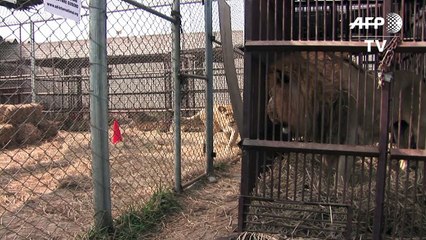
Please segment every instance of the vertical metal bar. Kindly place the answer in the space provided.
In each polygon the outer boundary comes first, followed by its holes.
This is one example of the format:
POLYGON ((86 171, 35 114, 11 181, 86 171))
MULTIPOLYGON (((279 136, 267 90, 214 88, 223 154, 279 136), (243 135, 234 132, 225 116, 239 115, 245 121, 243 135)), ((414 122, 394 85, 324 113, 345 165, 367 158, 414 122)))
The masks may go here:
POLYGON ((413 36, 412 35, 413 41, 417 41, 416 37, 417 33, 417 6, 416 8, 417 4, 417 0, 414 0, 413 9, 414 7, 414 12, 413 17, 414 15, 414 21, 412 26, 413 28, 412 32, 413 36))
MULTIPOLYGON (((257 87, 254 91, 256 92, 255 95, 257 98, 257 111, 260 112, 261 110, 262 102, 261 95, 262 97, 261 90, 261 85, 263 84, 264 76, 262 76, 262 60, 263 56, 267 57, 269 55, 265 54, 259 54, 259 58, 257 59, 256 63, 258 70, 257 70, 259 74, 257 75, 259 76, 257 80, 257 87)), ((261 136, 261 129, 262 127, 260 123, 261 123, 261 115, 263 114, 255 114, 255 116, 257 119, 257 121, 255 125, 256 131, 256 138, 260 138, 261 136)))
MULTIPOLYGON (((268 70, 265 71, 263 77, 265 85, 263 95, 264 93, 264 99, 262 105, 259 105, 259 109, 262 106, 268 106, 268 102, 269 98, 268 89, 276 89, 276 77, 277 71, 276 66, 275 64, 273 71, 274 69, 274 80, 271 84, 273 85, 269 86, 268 75, 268 70)), ((263 130, 264 136, 265 136, 269 135, 267 127, 268 117, 265 109, 265 114, 258 114, 263 116, 262 122, 264 123, 263 126, 263 130)), ((267 53, 265 62, 266 64, 266 69, 269 69, 271 64, 270 63, 269 59, 271 59, 270 55, 273 55, 275 59, 275 54, 271 54, 267 53)), ((272 136, 271 136, 273 141, 274 139, 274 127, 272 127, 272 131, 271 132, 272 136)), ((275 113, 275 106, 274 106, 273 108, 275 113)), ((274 103, 273 101, 273 105, 276 105, 274 103)), ((269 11, 267 11, 268 13, 269 15, 269 11)))
POLYGON ((277 195, 277 199, 280 199, 281 195, 282 179, 283 173, 283 169, 282 162, 284 157, 283 153, 282 156, 280 153, 280 157, 278 159, 279 163, 278 164, 279 168, 278 166, 278 178, 277 195))
MULTIPOLYGON (((352 0, 349 0, 349 9, 347 8, 348 10, 347 15, 348 13, 349 23, 353 22, 352 21, 352 10, 353 12, 352 8, 353 10, 352 4, 352 0)), ((349 28, 348 32, 349 30, 348 37, 349 41, 352 41, 352 32, 349 28)), ((355 15, 354 18, 356 17, 355 15)), ((360 29, 359 30, 360 32, 360 29)))
MULTIPOLYGON (((310 119, 309 111, 305 106, 303 110, 304 116, 304 131, 303 133, 299 133, 299 128, 296 129, 296 139, 298 139, 300 134, 305 137, 305 141, 308 139, 308 122, 310 119)), ((304 94, 300 94, 301 88, 302 87, 301 84, 304 81, 301 81, 301 64, 298 64, 297 75, 297 80, 294 84, 298 83, 298 91, 296 94, 300 96, 304 94)), ((306 72, 309 73, 310 71, 310 52, 306 52, 307 56, 306 61, 306 72)), ((307 78, 306 89, 311 89, 310 83, 314 80, 308 79, 307 78)), ((308 94, 305 94, 304 99, 305 103, 309 102, 308 98, 308 94)), ((287 119, 291 119, 290 113, 292 112, 289 113, 289 118, 287 119)), ((299 105, 299 97, 297 104, 299 105)), ((290 108, 290 104, 288 108, 289 110, 290 108)), ((289 104, 292 102, 291 99, 289 104)), ((312 133, 310 132, 309 132, 310 135, 312 133)), ((289 132, 291 133, 290 129, 289 132)), ((299 53, 302 54, 304 53, 299 53)), ((298 113, 293 113, 296 114, 298 113)))
MULTIPOLYGON (((381 89, 381 101, 380 126, 379 149, 379 159, 377 168, 376 183, 376 188, 375 207, 373 229, 373 239, 382 239, 383 226, 384 222, 383 220, 384 216, 383 212, 384 208, 385 187, 386 181, 386 174, 388 139, 389 111, 389 93, 391 92, 390 83, 385 82, 381 89)), ((383 12, 383 16, 386 16, 390 12, 391 6, 391 0, 385 0, 384 3, 383 12)), ((383 29, 384 35, 388 35, 386 29, 383 29)))
POLYGON ((320 24, 318 20, 318 12, 319 10, 318 1, 315 1, 315 40, 318 40, 318 29, 320 24))
POLYGON ((404 33, 404 29, 405 25, 404 23, 407 23, 407 19, 405 19, 405 0, 401 0, 401 8, 400 13, 399 13, 402 19, 403 23, 401 30, 400 31, 400 36, 405 36, 404 33))
MULTIPOLYGON (((23 25, 21 22, 19 25, 19 43, 20 43, 19 47, 20 55, 19 53, 20 58, 19 58, 21 62, 23 60, 22 51, 23 44, 21 43, 23 43, 22 36, 22 31, 23 25)), ((22 74, 22 70, 20 67, 20 74, 22 74)))
POLYGON ((345 20, 344 7, 346 3, 344 0, 342 3, 341 1, 340 8, 340 41, 343 41, 344 39, 344 31, 345 29, 343 27, 345 20))
MULTIPOLYGON (((291 6, 290 23, 290 40, 294 40, 294 24, 295 26, 294 21, 294 1, 291 1, 291 5, 290 8, 291 6)), ((285 19, 284 15, 283 18, 285 19)))
POLYGON ((109 153, 108 136, 108 93, 107 70, 106 24, 106 0, 91 0, 89 5, 90 7, 89 31, 90 41, 90 93, 91 101, 90 108, 91 134, 92 138, 91 145, 93 159, 92 164, 94 190, 95 226, 99 229, 107 228, 112 230, 112 222, 110 184, 109 153))
POLYGON ((304 201, 305 199, 305 188, 306 190, 305 186, 307 185, 306 180, 307 179, 306 176, 307 165, 306 161, 307 155, 306 153, 303 153, 303 165, 302 184, 303 182, 302 187, 302 195, 300 201, 304 201))
POLYGON ((385 83, 382 87, 381 105, 380 128, 379 151, 379 160, 377 169, 376 182, 376 190, 375 209, 373 229, 373 239, 382 239, 383 221, 383 213, 384 199, 385 185, 386 173, 387 157, 388 135, 389 113, 389 101, 390 83, 385 82, 385 83))
MULTIPOLYGON (((252 53, 245 52, 243 62, 245 71, 244 72, 244 86, 243 93, 244 99, 243 106, 243 129, 240 131, 241 139, 251 137, 256 134, 252 127, 254 118, 251 111, 257 111, 250 108, 249 106, 255 106, 256 98, 252 95, 257 93, 253 90, 257 82, 252 81, 252 75, 256 71, 252 53)), ((250 160, 254 160, 254 151, 244 151, 241 166, 241 183, 239 200, 238 205, 238 231, 241 232, 245 229, 246 211, 249 200, 244 196, 248 196, 255 180, 249 175, 253 176, 255 173, 255 163, 250 160)), ((246 30, 244 33, 244 40, 251 40, 255 37, 256 27, 257 23, 253 15, 255 6, 255 0, 247 0, 244 7, 245 17, 245 21, 244 25, 246 30)))
POLYGON ((335 41, 337 27, 336 24, 336 16, 338 16, 336 7, 336 3, 334 2, 337 0, 333 0, 332 5, 331 15, 332 19, 332 35, 331 40, 334 41, 335 41))
MULTIPOLYGON (((270 28, 272 28, 268 25, 273 24, 270 21, 270 1, 267 1, 266 4, 266 20, 265 18, 266 24, 266 35, 265 39, 268 40, 272 39, 270 37, 271 32, 270 34, 270 28)), ((274 28, 276 28, 276 25, 274 25, 274 28)))
POLYGON ((285 199, 289 199, 289 195, 290 179, 290 159, 292 159, 292 153, 287 153, 286 164, 287 162, 286 167, 286 171, 285 169, 286 173, 286 188, 285 199))
POLYGON ((421 24, 421 41, 425 41, 426 40, 425 35, 425 30, 426 26, 425 28, 426 11, 424 9, 422 12, 421 22, 420 20, 421 24))
MULTIPOLYGON (((302 40, 302 34, 301 36, 302 30, 301 30, 302 28, 302 9, 301 5, 302 1, 299 1, 298 10, 299 11, 298 18, 298 40, 302 40)), ((309 33, 309 25, 307 29, 308 35, 309 33)), ((306 21, 309 22, 309 21, 310 20, 306 21)), ((309 0, 308 3, 309 5, 309 0)))
MULTIPOLYGON (((311 180, 309 186, 310 194, 309 201, 313 201, 313 189, 315 189, 314 184, 314 183, 316 184, 315 180, 314 182, 315 174, 314 164, 313 164, 315 157, 316 159, 315 154, 311 154, 312 158, 311 156, 310 162, 311 160, 310 166, 311 166, 310 170, 311 180)), ((318 159, 321 159, 321 155, 320 158, 318 159)), ((308 169, 307 170, 308 172, 308 169)))
MULTIPOLYGON (((310 34, 311 36, 310 29, 310 9, 311 11, 310 1, 307 1, 306 5, 307 7, 306 6, 307 21, 307 25, 306 30, 307 28, 306 32, 307 30, 307 36, 305 40, 310 40, 310 34)), ((302 7, 301 9, 298 10, 302 12, 302 7)), ((315 26, 317 22, 315 20, 315 26)), ((303 19, 298 20, 300 21, 303 19)), ((298 30, 301 31, 301 29, 298 30)), ((298 39, 301 40, 303 39, 298 39)))
POLYGON ((172 43, 173 41, 172 50, 172 78, 174 82, 174 88, 175 92, 174 99, 174 119, 175 127, 174 134, 175 156, 175 191, 179 193, 182 191, 181 176, 181 126, 180 121, 181 99, 181 85, 179 76, 180 70, 180 40, 181 42, 180 29, 181 24, 180 17, 180 0, 174 0, 172 13, 175 20, 172 24, 172 43))
POLYGON ((206 171, 208 175, 213 175, 213 45, 212 41, 213 37, 212 22, 212 0, 206 0, 204 4, 205 16, 205 30, 206 32, 205 37, 206 51, 205 53, 207 86, 206 87, 206 136, 206 140, 207 166, 206 171))
POLYGON ((278 29, 279 31, 278 25, 279 27, 278 22, 278 12, 279 12, 277 0, 273 1, 275 2, 274 7, 275 11, 274 12, 274 35, 273 40, 278 40, 278 29))
MULTIPOLYGON (((317 91, 319 87, 320 86, 318 86, 321 80, 319 79, 318 78, 319 72, 318 74, 319 69, 318 64, 318 51, 315 51, 314 54, 315 57, 314 62, 315 70, 314 86, 313 84, 314 88, 313 97, 314 101, 318 101, 317 96, 318 96, 317 91)), ((312 120, 312 138, 315 142, 317 139, 317 118, 316 120, 314 116, 311 120, 312 120)), ((313 114, 317 112, 317 105, 320 106, 317 104, 314 104, 313 110, 313 114)))
POLYGON ((35 62, 35 34, 34 23, 32 20, 30 23, 30 45, 31 51, 30 49, 31 59, 31 102, 34 103, 36 102, 35 75, 36 75, 35 62))
POLYGON ((325 41, 327 38, 327 29, 326 25, 327 15, 327 7, 326 0, 324 0, 323 5, 323 40, 325 41))
POLYGON ((295 153, 295 158, 294 171, 294 175, 293 192, 293 199, 294 201, 298 200, 297 198, 298 194, 297 185, 299 181, 298 180, 298 173, 299 169, 298 165, 299 159, 299 153, 295 153))

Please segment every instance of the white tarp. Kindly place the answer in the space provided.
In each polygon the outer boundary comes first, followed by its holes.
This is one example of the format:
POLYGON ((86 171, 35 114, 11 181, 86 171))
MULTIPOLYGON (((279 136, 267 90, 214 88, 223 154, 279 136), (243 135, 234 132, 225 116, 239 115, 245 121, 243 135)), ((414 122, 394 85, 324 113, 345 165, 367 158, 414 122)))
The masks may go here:
POLYGON ((47 12, 64 17, 65 18, 73 20, 77 22, 78 23, 79 22, 81 17, 80 13, 81 7, 81 0, 44 0, 44 8, 47 12))

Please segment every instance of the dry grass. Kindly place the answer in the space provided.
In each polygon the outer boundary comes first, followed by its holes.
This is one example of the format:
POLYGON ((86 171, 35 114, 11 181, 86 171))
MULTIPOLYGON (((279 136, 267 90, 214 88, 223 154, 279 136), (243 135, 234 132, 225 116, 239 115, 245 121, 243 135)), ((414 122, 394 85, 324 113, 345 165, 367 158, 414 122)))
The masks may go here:
MULTIPOLYGON (((93 222, 93 212, 91 168, 90 133, 86 132, 73 132, 59 131, 57 136, 48 141, 35 145, 12 149, 3 149, 0 155, 0 167, 1 171, 0 180, 0 214, 3 226, 0 230, 0 238, 25 238, 30 236, 33 238, 68 239, 88 230, 93 222)), ((155 191, 161 188, 173 186, 174 174, 173 135, 156 130, 150 131, 141 131, 136 128, 122 127, 124 141, 116 145, 110 144, 110 168, 113 216, 118 217, 128 209, 149 199, 155 191)), ((203 151, 204 134, 199 132, 182 133, 182 171, 184 180, 188 180, 205 171, 205 161, 203 151)), ((225 147, 219 133, 215 151, 219 152, 225 147)), ((217 158, 227 159, 224 154, 217 158)))

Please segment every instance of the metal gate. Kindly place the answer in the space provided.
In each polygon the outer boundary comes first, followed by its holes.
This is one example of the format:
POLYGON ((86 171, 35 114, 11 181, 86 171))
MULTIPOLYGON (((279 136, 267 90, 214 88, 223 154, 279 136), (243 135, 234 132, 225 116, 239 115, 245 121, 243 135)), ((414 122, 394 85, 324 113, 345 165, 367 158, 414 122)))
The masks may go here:
POLYGON ((239 231, 249 231, 277 233, 288 236, 318 237, 322 239, 417 238, 426 236, 426 182, 425 178, 426 104, 425 70, 426 66, 425 1, 359 0, 308 1, 246 0, 244 110, 242 182, 239 206, 239 231))

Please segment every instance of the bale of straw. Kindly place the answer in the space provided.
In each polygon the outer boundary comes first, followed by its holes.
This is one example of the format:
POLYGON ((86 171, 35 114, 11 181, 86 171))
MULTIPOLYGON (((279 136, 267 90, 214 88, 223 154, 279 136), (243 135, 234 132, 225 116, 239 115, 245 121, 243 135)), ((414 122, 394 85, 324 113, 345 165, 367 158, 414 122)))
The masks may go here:
POLYGON ((37 128, 40 130, 43 139, 48 139, 57 135, 58 131, 58 127, 56 123, 56 122, 44 119, 37 124, 37 128))
POLYGON ((18 125, 24 123, 24 122, 29 123, 38 123, 42 118, 42 106, 39 104, 18 104, 14 105, 10 104, 0 104, 0 123, 18 125))
POLYGON ((0 124, 0 147, 2 147, 6 146, 9 142, 13 142, 14 138, 13 140, 15 129, 15 128, 13 125, 9 124, 0 124))
POLYGON ((25 123, 20 125, 19 124, 16 136, 16 142, 20 144, 30 144, 34 143, 42 138, 42 134, 40 130, 37 127, 30 123, 25 123))

